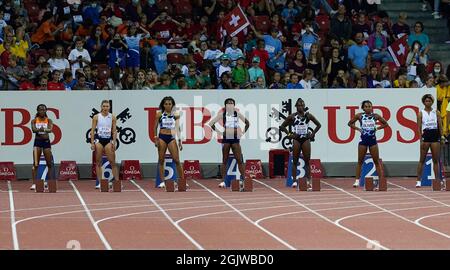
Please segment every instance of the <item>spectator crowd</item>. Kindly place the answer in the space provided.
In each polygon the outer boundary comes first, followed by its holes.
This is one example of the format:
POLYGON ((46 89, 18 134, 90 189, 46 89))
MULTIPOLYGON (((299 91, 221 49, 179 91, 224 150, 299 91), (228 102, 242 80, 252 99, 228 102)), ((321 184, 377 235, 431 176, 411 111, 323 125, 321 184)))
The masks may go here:
MULTIPOLYGON (((390 18, 386 12, 365 0, 115 0, 108 1, 80 0, 0 0, 0 90, 111 90, 196 89, 294 89, 337 88, 429 88, 448 89, 449 67, 445 68, 438 59, 432 59, 432 48, 424 24, 419 21, 409 27, 406 21, 408 14, 403 12, 396 18, 390 18), (222 27, 227 14, 239 4, 251 24, 232 38, 222 27), (408 51, 406 62, 398 67, 387 47, 407 34, 408 51)), ((450 1, 443 0, 437 5, 424 3, 425 7, 431 6, 435 19, 450 18, 450 1)))

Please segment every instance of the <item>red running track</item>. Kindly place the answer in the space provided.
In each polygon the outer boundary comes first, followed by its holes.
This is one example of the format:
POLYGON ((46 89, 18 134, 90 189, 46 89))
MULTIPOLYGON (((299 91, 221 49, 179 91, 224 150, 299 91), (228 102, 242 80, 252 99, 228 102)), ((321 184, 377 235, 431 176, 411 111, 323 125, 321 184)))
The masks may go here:
POLYGON ((430 187, 414 188, 415 179, 390 178, 388 192, 369 192, 352 188, 352 179, 323 179, 321 192, 300 192, 284 186, 284 179, 254 180, 254 192, 240 193, 218 188, 218 180, 191 180, 189 191, 170 193, 154 188, 154 181, 124 181, 124 190, 120 193, 101 193, 93 188, 93 181, 80 181, 60 182, 57 194, 38 194, 29 190, 30 183, 22 181, 0 182, 0 249, 230 249, 435 249, 450 249, 450 192, 432 192, 430 187))

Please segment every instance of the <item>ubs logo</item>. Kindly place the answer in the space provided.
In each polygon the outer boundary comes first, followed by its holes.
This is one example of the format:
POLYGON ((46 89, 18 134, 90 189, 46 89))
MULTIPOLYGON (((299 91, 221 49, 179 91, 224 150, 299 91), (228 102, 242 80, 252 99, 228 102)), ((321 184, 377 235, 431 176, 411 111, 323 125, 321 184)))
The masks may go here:
MULTIPOLYGON (((123 124, 129 119, 133 116, 130 113, 130 109, 126 107, 121 113, 116 116, 117 121, 116 124, 117 136, 118 134, 116 141, 116 148, 117 150, 120 146, 120 142, 126 145, 131 144, 136 142, 136 134, 133 128, 120 126, 119 121, 123 124)), ((86 143, 90 144, 91 140, 90 135, 91 129, 92 128, 88 129, 85 136, 86 136, 86 143)), ((91 119, 97 114, 100 112, 94 108, 92 108, 92 112, 90 116, 91 119)), ((112 107, 112 102, 110 99, 111 109, 112 107)))

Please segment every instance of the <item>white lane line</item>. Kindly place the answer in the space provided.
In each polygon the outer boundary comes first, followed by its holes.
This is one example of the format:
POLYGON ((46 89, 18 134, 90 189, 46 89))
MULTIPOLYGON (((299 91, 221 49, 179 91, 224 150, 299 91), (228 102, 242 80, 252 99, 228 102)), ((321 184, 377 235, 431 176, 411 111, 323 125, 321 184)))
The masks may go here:
POLYGON ((227 201, 205 186, 195 180, 191 180, 206 190, 215 197, 217 198, 229 207, 250 223, 252 224, 261 230, 280 243, 288 248, 292 250, 296 250, 297 249, 282 239, 263 227, 252 220, 232 205, 227 201))
POLYGON ((424 229, 444 237, 446 238, 450 238, 450 236, 441 232, 424 225, 415 223, 415 222, 406 218, 405 217, 398 214, 371 202, 364 199, 341 188, 335 186, 326 182, 323 183, 327 185, 328 185, 349 195, 375 207, 383 211, 399 218, 409 223, 411 223, 424 229))
POLYGON ((442 213, 435 214, 424 216, 418 219, 417 219, 413 222, 418 223, 420 224, 421 221, 428 218, 439 216, 446 215, 450 214, 450 212, 446 212, 442 213))
POLYGON ((411 190, 400 185, 398 185, 394 183, 389 182, 389 184, 396 186, 402 189, 417 195, 425 198, 432 201, 447 207, 450 207, 450 205, 434 199, 430 197, 415 191, 411 190))
POLYGON ((372 240, 346 227, 339 224, 337 224, 332 220, 323 215, 316 211, 301 203, 287 195, 275 188, 269 185, 258 180, 253 179, 255 180, 254 181, 265 186, 289 200, 302 207, 306 209, 310 212, 320 217, 326 221, 350 233, 366 241, 366 242, 378 247, 382 249, 388 250, 388 248, 375 241, 372 240))
POLYGON ((70 179, 69 182, 70 184, 74 190, 84 209, 86 213, 86 214, 94 227, 94 228, 102 242, 107 250, 112 250, 112 248, 104 235, 100 229, 95 222, 95 221, 92 215, 83 198, 78 190, 74 184, 70 179))
POLYGON ((8 181, 9 200, 10 208, 10 217, 11 221, 12 237, 14 250, 20 250, 18 237, 15 222, 16 222, 15 211, 14 199, 12 189, 11 183, 12 182, 8 181))
POLYGON ((204 250, 204 248, 196 241, 182 228, 176 223, 174 221, 160 205, 140 186, 133 180, 129 181, 134 184, 162 213, 178 230, 195 246, 200 250, 204 250))

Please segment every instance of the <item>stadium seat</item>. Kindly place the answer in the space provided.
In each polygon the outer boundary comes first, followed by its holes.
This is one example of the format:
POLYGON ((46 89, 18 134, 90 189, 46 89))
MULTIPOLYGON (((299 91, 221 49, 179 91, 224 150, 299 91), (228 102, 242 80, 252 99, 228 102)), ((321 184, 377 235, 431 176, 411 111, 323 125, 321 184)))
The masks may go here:
POLYGON ((110 74, 110 69, 108 65, 104 64, 99 64, 98 67, 98 79, 101 80, 107 80, 109 78, 110 74))
POLYGON ((329 15, 320 15, 316 17, 316 21, 320 28, 320 32, 327 33, 329 32, 330 28, 330 20, 328 16, 329 15))
POLYGON ((271 25, 271 22, 269 16, 254 16, 250 18, 252 20, 256 30, 264 34, 268 33, 270 29, 271 25))
POLYGON ((28 18, 29 18, 31 22, 38 22, 40 11, 39 6, 35 3, 29 3, 29 4, 25 6, 25 10, 26 9, 28 14, 28 18))
POLYGON ((179 53, 170 53, 168 54, 167 55, 167 62, 170 64, 174 63, 179 64, 183 63, 184 59, 184 58, 183 54, 179 53))
POLYGON ((175 8, 175 14, 178 15, 187 15, 191 14, 192 10, 192 6, 189 0, 172 0, 172 3, 175 8))

